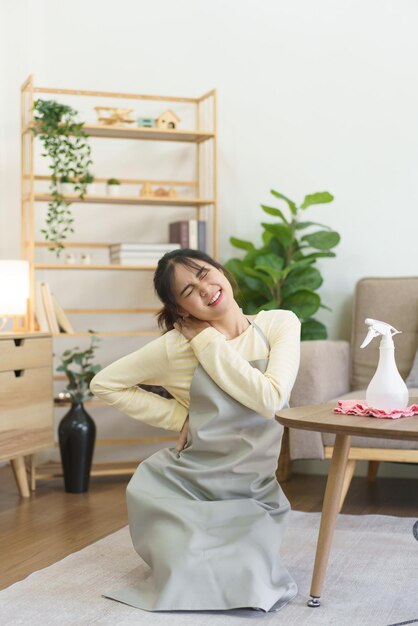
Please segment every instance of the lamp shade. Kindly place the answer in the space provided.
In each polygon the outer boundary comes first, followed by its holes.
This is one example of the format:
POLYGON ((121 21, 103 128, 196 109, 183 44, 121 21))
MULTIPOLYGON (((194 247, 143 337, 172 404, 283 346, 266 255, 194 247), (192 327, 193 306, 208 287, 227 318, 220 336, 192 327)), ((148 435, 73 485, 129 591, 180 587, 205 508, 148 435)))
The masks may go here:
POLYGON ((0 316, 25 315, 27 310, 27 300, 29 297, 29 265, 28 261, 22 260, 0 260, 0 316))

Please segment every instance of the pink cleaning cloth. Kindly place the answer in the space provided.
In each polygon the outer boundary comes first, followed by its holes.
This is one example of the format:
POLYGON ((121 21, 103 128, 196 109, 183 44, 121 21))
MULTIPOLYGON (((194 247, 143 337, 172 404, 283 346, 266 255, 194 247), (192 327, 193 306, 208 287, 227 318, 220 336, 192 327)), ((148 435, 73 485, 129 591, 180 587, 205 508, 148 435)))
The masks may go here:
POLYGON ((409 417, 418 414, 418 405, 416 404, 412 405, 401 410, 396 410, 388 411, 368 406, 365 402, 357 400, 342 400, 338 402, 338 406, 333 411, 334 413, 359 415, 366 416, 370 416, 378 418, 397 419, 403 417, 409 417))

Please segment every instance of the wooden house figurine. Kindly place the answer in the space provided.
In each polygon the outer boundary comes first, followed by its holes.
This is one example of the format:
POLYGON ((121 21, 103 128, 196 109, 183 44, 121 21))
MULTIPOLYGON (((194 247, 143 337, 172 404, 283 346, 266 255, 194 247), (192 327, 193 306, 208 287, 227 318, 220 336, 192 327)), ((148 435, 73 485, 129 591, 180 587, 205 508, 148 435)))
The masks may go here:
POLYGON ((175 129, 180 121, 180 119, 170 108, 156 118, 156 126, 160 129, 175 129))

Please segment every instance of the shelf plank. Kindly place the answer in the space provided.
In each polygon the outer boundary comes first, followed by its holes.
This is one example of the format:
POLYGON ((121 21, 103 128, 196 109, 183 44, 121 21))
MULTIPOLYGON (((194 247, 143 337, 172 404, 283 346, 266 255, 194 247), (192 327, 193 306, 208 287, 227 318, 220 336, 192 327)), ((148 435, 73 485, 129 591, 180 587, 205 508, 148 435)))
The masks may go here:
POLYGON ((143 336, 147 337, 160 336, 161 333, 158 331, 100 331, 92 333, 90 332, 81 332, 53 334, 53 337, 86 337, 94 335, 100 337, 138 337, 143 336))
MULTIPOLYGON (((98 204, 127 205, 148 206, 152 205, 161 206, 188 206, 193 207, 207 205, 214 205, 214 199, 167 197, 160 197, 122 196, 114 196, 102 195, 86 196, 82 199, 76 195, 67 195, 63 198, 71 203, 98 204)), ((34 198, 36 202, 49 202, 54 198, 49 194, 36 194, 34 198)))
POLYGON ((119 125, 107 126, 100 124, 86 124, 83 128, 88 135, 92 137, 108 137, 147 140, 166 141, 199 143, 206 140, 214 138, 215 134, 209 131, 185 130, 179 130, 175 129, 169 130, 165 130, 154 128, 133 127, 124 125, 119 125))
MULTIPOLYGON (((211 131, 185 130, 179 130, 175 129, 169 130, 165 130, 157 128, 132 127, 125 125, 116 125, 108 126, 100 124, 86 124, 82 127, 89 137, 114 138, 159 141, 198 143, 215 138, 215 133, 211 131)), ((23 132, 31 132, 28 126, 23 132)))
POLYGON ((128 271, 155 271, 156 265, 151 266, 149 265, 131 265, 101 264, 71 264, 59 263, 55 264, 49 263, 37 263, 33 265, 35 269, 54 270, 105 270, 128 271))

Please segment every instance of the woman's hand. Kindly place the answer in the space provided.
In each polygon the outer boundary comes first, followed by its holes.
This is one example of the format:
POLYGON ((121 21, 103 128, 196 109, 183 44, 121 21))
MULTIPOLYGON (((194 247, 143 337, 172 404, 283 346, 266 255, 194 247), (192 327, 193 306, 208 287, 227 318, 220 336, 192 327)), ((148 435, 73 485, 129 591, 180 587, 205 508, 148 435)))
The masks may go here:
POLYGON ((177 452, 181 452, 184 448, 187 442, 188 430, 189 417, 187 417, 182 428, 180 432, 178 441, 176 446, 176 450, 177 452))
POLYGON ((198 319, 191 316, 187 316, 189 317, 182 318, 181 321, 174 324, 174 328, 190 341, 192 339, 198 334, 207 328, 210 327, 210 323, 198 319))

